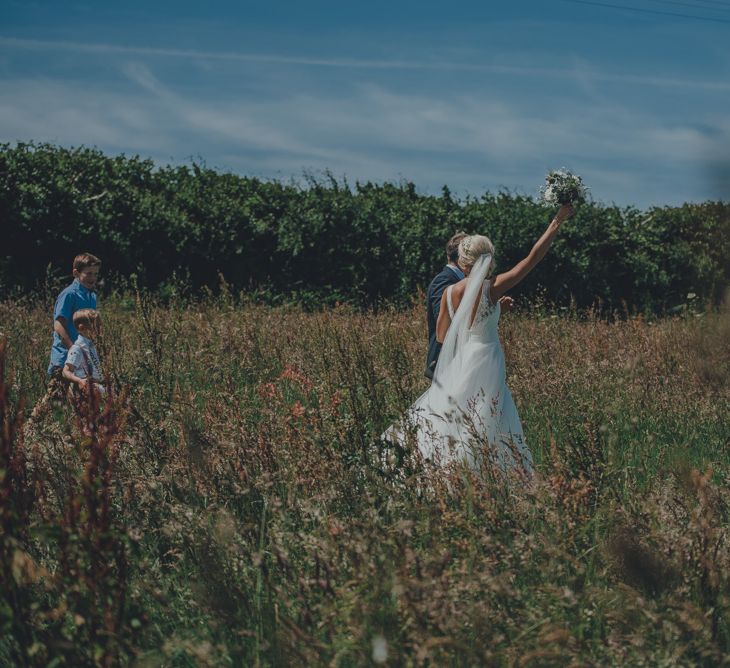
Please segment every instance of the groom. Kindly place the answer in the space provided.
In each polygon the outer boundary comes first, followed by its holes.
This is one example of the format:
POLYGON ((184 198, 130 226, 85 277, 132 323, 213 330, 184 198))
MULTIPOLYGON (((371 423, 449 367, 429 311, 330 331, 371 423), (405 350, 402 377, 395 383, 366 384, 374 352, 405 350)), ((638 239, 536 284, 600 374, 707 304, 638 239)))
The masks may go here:
POLYGON ((442 294, 447 287, 458 282, 464 278, 464 274, 457 264, 459 255, 458 250, 460 241, 468 235, 464 232, 456 232, 446 244, 447 265, 436 275, 428 286, 427 295, 428 350, 427 365, 424 373, 427 378, 432 379, 441 348, 441 344, 436 341, 436 324, 439 313, 442 294))

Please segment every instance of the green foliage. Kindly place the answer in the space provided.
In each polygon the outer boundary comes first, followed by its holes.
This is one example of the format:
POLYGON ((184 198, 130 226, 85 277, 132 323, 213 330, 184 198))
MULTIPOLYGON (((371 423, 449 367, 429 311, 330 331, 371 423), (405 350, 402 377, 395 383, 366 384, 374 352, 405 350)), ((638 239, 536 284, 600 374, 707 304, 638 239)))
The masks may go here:
MULTIPOLYGON (((345 301, 363 306, 386 300, 405 305, 419 288, 423 288, 443 263, 445 242, 457 229, 487 234, 495 242, 500 268, 507 269, 525 256, 554 211, 526 197, 503 192, 456 202, 446 188, 440 196, 420 195, 412 183, 346 183, 328 175, 323 179, 308 178, 303 187, 221 173, 201 165, 157 167, 151 160, 124 156, 109 157, 94 149, 32 144, 0 145, 0 218, 3 222, 3 251, 0 261, 0 293, 38 288, 48 276, 52 283, 70 272, 71 258, 84 249, 100 255, 115 287, 119 278, 136 275, 139 285, 153 289, 185 276, 192 290, 218 285, 221 274, 231 287, 265 296, 274 301, 294 299, 311 306, 345 301)), ((703 301, 718 302, 730 280, 730 204, 710 203, 646 211, 595 204, 581 204, 574 219, 565 225, 549 256, 520 288, 521 294, 565 305, 591 306, 599 301, 604 307, 661 311, 684 303, 688 292, 703 301)))

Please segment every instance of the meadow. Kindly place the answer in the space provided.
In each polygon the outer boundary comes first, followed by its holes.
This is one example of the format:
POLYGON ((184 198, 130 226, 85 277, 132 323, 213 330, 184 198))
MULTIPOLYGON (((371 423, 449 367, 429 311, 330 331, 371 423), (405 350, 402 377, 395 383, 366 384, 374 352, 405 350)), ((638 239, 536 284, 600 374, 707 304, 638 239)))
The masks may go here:
POLYGON ((27 415, 43 394, 49 344, 49 303, 27 300, 0 302, 0 331, 5 338, 0 459, 0 625, 0 664, 26 666, 458 666, 730 666, 730 549, 727 526, 730 507, 730 314, 725 310, 687 310, 672 317, 602 317, 595 313, 522 306, 501 321, 510 384, 540 473, 530 485, 509 482, 486 465, 479 476, 458 467, 436 473, 412 451, 379 444, 378 435, 424 390, 425 324, 421 306, 363 311, 340 306, 310 313, 293 306, 261 306, 224 291, 206 298, 157 300, 141 293, 104 299, 102 357, 113 393, 104 406, 86 405, 79 419, 67 404, 29 425, 27 415))

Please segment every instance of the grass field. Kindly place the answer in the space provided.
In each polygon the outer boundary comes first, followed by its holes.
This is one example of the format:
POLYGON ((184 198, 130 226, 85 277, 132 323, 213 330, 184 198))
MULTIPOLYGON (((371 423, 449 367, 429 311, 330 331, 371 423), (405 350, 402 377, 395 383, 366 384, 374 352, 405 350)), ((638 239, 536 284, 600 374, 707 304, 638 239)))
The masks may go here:
POLYGON ((376 438, 426 387, 422 372, 426 345, 422 307, 362 314, 344 307, 319 313, 242 304, 226 295, 197 302, 158 304, 146 298, 118 298, 101 303, 104 325, 102 359, 116 395, 98 414, 89 406, 85 425, 64 405, 33 425, 12 424, 21 393, 29 409, 42 397, 50 338, 49 304, 0 303, 0 330, 7 340, 0 477, 2 584, 0 658, 1 665, 269 666, 330 665, 453 666, 730 665, 730 550, 727 525, 730 505, 730 315, 692 312, 669 319, 622 318, 611 323, 588 315, 533 310, 505 315, 501 324, 510 384, 540 473, 531 487, 508 484, 491 470, 479 477, 457 468, 434 476, 412 452, 385 449, 376 438))

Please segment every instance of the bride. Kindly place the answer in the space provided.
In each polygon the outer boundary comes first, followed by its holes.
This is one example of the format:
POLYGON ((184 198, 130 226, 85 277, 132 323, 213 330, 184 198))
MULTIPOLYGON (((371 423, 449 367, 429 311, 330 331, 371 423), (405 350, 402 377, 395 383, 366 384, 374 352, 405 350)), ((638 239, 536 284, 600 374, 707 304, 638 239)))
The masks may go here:
POLYGON ((533 471, 532 456, 526 444, 516 407, 506 383, 505 357, 499 340, 497 329, 500 313, 499 299, 509 290, 521 282, 546 254, 563 221, 574 215, 571 205, 563 205, 527 256, 507 272, 492 276, 494 247, 487 237, 479 235, 468 236, 460 242, 458 263, 466 278, 448 288, 443 294, 437 324, 437 340, 443 343, 431 386, 406 412, 404 416, 383 434, 383 438, 404 445, 415 442, 423 457, 439 466, 454 461, 465 461, 472 469, 479 470, 485 456, 502 471, 518 471, 529 474, 533 471))

